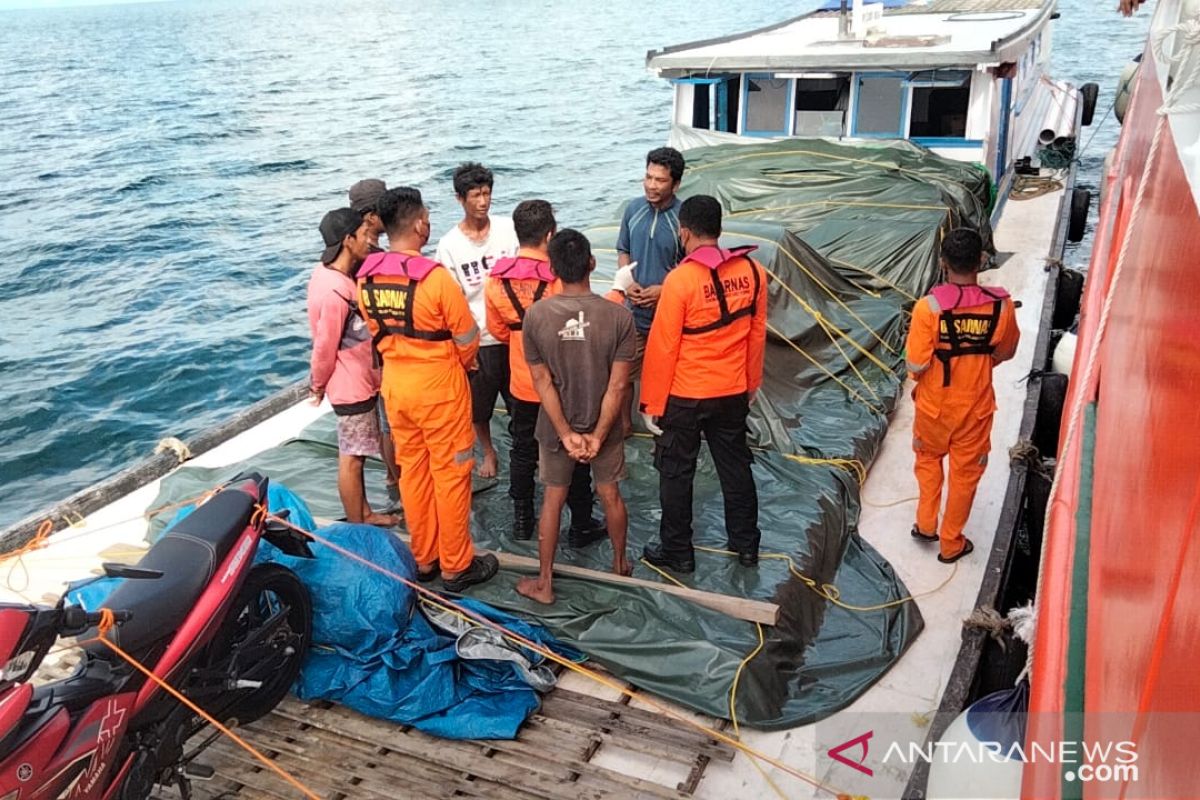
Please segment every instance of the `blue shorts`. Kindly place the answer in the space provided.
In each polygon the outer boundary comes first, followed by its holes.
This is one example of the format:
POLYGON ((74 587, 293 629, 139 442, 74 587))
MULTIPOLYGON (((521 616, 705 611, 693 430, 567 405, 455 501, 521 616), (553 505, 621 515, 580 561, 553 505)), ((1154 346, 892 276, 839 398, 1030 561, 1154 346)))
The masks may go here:
POLYGON ((377 409, 380 422, 380 430, 382 435, 386 435, 390 437, 391 431, 382 393, 378 397, 377 409))

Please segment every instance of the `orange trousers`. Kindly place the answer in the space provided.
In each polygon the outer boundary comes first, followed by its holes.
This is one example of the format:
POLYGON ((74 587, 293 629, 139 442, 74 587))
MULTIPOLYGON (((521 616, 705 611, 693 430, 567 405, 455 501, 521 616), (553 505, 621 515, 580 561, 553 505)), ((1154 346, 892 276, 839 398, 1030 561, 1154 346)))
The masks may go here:
POLYGON ((957 555, 965 545, 963 531, 968 520, 978 484, 986 468, 990 443, 993 413, 980 417, 968 413, 966 418, 957 421, 946 415, 936 418, 925 415, 918 410, 914 420, 913 448, 915 453, 914 471, 920 488, 916 522, 920 532, 939 535, 941 554, 947 558, 957 555), (944 516, 939 530, 938 517, 942 499, 943 479, 943 459, 949 455, 949 473, 944 516))
POLYGON ((464 372, 459 390, 448 397, 415 397, 405 393, 390 393, 385 381, 383 392, 398 464, 401 470, 399 485, 406 526, 411 537, 411 550, 418 566, 427 567, 437 560, 443 573, 457 573, 469 567, 475 554, 469 528, 472 488, 474 432, 472 426, 471 400, 464 372))

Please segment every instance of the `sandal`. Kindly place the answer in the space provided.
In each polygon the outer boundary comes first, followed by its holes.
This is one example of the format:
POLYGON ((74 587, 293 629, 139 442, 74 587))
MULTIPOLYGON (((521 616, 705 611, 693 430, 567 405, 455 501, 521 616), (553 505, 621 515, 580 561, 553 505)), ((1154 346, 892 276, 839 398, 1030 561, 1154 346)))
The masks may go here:
POLYGON ((441 574, 439 561, 435 560, 428 571, 423 571, 418 567, 416 576, 419 583, 429 583, 439 578, 441 574))
POLYGON ((965 544, 961 550, 955 555, 948 557, 943 556, 939 553, 937 557, 939 562, 946 564, 951 564, 959 560, 974 551, 974 546, 972 542, 964 537, 965 544))
POLYGON ((921 531, 918 526, 914 524, 911 531, 911 536, 919 541, 931 543, 939 541, 939 536, 936 534, 927 534, 921 531))
POLYGON ((443 578, 443 587, 447 592, 460 593, 472 585, 483 583, 495 576, 498 571, 499 564, 495 555, 489 553, 474 557, 469 567, 453 578, 443 578))

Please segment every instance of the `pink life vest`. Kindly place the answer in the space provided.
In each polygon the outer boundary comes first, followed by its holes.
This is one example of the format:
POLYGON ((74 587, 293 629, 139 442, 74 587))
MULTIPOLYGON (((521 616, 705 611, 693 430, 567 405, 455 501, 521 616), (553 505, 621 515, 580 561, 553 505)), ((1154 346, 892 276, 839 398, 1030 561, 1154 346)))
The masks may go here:
POLYGON ((693 262, 709 269, 714 293, 719 305, 720 316, 717 320, 704 325, 692 327, 684 326, 681 332, 685 335, 693 335, 705 333, 725 327, 737 320, 755 314, 757 298, 761 287, 761 279, 759 270, 749 258, 749 254, 757 250, 757 246, 749 245, 726 249, 713 245, 701 246, 685 257, 682 263, 693 262), (719 276, 720 267, 744 258, 750 262, 753 279, 753 290, 749 305, 730 313, 723 284, 719 276))
POLYGON ((358 271, 360 282, 360 296, 369 316, 378 326, 372 340, 376 364, 379 360, 379 345, 388 335, 399 335, 414 339, 437 342, 452 340, 453 334, 447 329, 431 331, 417 329, 413 322, 415 295, 419 283, 440 265, 437 261, 418 255, 390 252, 370 254, 358 271), (393 278, 407 279, 399 282, 393 278))
POLYGON ((501 280, 501 285, 519 321, 506 324, 510 331, 521 331, 526 310, 510 283, 514 280, 536 280, 540 282, 532 297, 535 303, 542 298, 547 288, 556 278, 547 260, 523 256, 502 258, 494 264, 490 276, 501 280))
POLYGON ((1009 297, 1007 290, 997 287, 943 283, 934 287, 930 292, 930 306, 939 314, 938 329, 938 343, 945 346, 934 349, 934 356, 941 362, 943 369, 943 386, 951 386, 951 360, 962 356, 991 355, 995 348, 991 340, 995 333, 1003 307, 1003 301, 1009 297), (955 312, 959 308, 969 308, 984 305, 990 302, 992 306, 990 313, 971 313, 955 312), (957 325, 957 321, 971 321, 974 325, 957 325))

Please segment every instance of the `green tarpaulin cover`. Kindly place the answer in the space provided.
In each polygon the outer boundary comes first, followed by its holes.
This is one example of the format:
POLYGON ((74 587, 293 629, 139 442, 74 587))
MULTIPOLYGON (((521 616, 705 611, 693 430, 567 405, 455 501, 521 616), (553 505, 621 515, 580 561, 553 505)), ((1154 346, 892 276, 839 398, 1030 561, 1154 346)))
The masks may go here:
MULTIPOLYGON (((965 224, 987 232, 990 179, 980 168, 940 158, 908 143, 863 146, 794 140, 753 146, 715 146, 687 152, 688 171, 680 194, 709 193, 719 197, 726 212, 724 245, 757 244, 756 256, 769 272, 769 339, 764 386, 751 418, 764 556, 757 569, 746 569, 729 556, 699 550, 695 575, 680 577, 684 584, 712 592, 773 601, 782 608, 777 627, 739 621, 652 589, 562 577, 555 580, 558 602, 546 608, 515 594, 516 572, 507 570, 469 595, 534 619, 605 667, 639 687, 706 713, 766 730, 791 727, 821 719, 853 701, 895 663, 924 625, 914 602, 866 611, 845 608, 879 606, 909 595, 887 562, 857 535, 861 476, 880 446, 901 385, 907 308, 937 279, 937 246, 944 231, 965 224), (731 708, 730 690, 740 667, 735 708, 731 708), (827 586, 835 587, 842 605, 830 601, 827 586)), ((158 504, 197 494, 246 468, 257 469, 302 495, 319 517, 342 514, 336 490, 336 445, 331 414, 287 443, 226 469, 183 468, 165 480, 158 504)), ((506 417, 498 415, 492 425, 503 468, 499 483, 477 482, 472 515, 472 536, 485 547, 536 557, 536 542, 517 542, 510 537, 511 511, 504 478, 507 459, 506 417)), ((630 511, 630 553, 656 538, 660 514, 651 438, 641 434, 628 445, 629 479, 622 486, 630 511)), ((695 544, 720 550, 725 542, 720 489, 709 456, 703 451, 695 487, 695 544)), ((616 223, 588 231, 600 263, 594 288, 604 291, 615 263, 616 223)), ((611 566, 611 547, 605 541, 582 550, 560 549, 559 560, 603 571, 611 566)), ((383 486, 382 468, 374 463, 367 479, 373 490, 383 486)), ((634 576, 660 582, 659 575, 639 563, 634 576)), ((910 520, 896 520, 898 533, 907 530, 910 520)))

